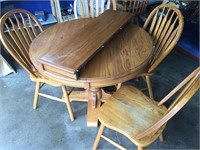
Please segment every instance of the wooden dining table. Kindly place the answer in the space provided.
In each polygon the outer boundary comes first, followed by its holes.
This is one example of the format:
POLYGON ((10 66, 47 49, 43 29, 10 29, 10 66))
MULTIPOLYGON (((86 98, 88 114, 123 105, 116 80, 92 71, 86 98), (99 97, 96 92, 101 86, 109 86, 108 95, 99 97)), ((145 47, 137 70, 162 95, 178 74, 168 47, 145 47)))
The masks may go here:
MULTIPOLYGON (((102 101, 104 101, 111 95, 103 91, 103 88, 127 81, 138 76, 147 71, 152 54, 153 44, 151 36, 142 28, 136 25, 130 23, 127 21, 131 18, 129 14, 124 14, 121 12, 107 11, 105 17, 112 13, 118 15, 122 19, 126 16, 126 21, 117 26, 115 22, 120 19, 117 18, 112 20, 111 18, 106 20, 113 23, 111 24, 102 21, 97 18, 91 18, 79 19, 57 24, 52 26, 37 36, 33 41, 30 47, 29 55, 33 63, 41 74, 47 78, 61 83, 64 85, 75 87, 84 88, 84 91, 74 91, 74 93, 70 94, 70 100, 84 101, 88 102, 87 121, 87 126, 92 127, 98 127, 98 110, 102 101), (80 67, 75 68, 73 73, 78 74, 75 76, 70 76, 66 69, 70 66, 77 66, 78 63, 80 67), (81 60, 81 56, 87 57, 84 62, 81 60), (102 22, 101 29, 97 28, 102 22), (113 30, 113 34, 107 33, 113 30), (109 31, 103 31, 109 28, 109 31), (89 49, 84 45, 88 45, 89 49), (47 63, 43 60, 48 60, 47 63), (91 27, 95 24, 94 28, 91 27), (86 35, 82 35, 84 32, 86 35), (96 44, 97 47, 93 46, 96 44)), ((102 16, 100 19, 105 20, 102 16)))

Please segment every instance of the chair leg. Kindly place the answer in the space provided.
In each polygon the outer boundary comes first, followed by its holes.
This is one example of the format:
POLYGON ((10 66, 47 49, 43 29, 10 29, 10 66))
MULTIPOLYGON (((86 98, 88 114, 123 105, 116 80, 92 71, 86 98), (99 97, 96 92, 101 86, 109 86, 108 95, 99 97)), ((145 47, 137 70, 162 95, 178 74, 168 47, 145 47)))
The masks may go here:
POLYGON ((160 134, 159 138, 162 143, 164 141, 164 137, 163 134, 164 133, 160 134))
POLYGON ((154 98, 151 85, 150 77, 148 76, 144 76, 146 77, 146 81, 148 89, 149 95, 151 99, 155 99, 154 98))
POLYGON ((122 83, 118 83, 116 86, 116 90, 118 90, 121 86, 122 83))
POLYGON ((36 109, 38 104, 38 96, 40 95, 38 95, 40 87, 40 83, 38 80, 36 83, 35 92, 33 105, 33 109, 36 109))
POLYGON ((68 94, 67 93, 66 88, 63 84, 62 86, 62 89, 64 98, 66 102, 67 107, 70 117, 71 121, 74 121, 74 117, 73 112, 71 106, 71 105, 68 94))
POLYGON ((93 148, 91 149, 96 150, 99 142, 102 134, 105 127, 102 123, 100 127, 100 128, 96 137, 95 141, 93 145, 93 148))
POLYGON ((138 150, 143 150, 143 147, 139 146, 138 145, 138 150))

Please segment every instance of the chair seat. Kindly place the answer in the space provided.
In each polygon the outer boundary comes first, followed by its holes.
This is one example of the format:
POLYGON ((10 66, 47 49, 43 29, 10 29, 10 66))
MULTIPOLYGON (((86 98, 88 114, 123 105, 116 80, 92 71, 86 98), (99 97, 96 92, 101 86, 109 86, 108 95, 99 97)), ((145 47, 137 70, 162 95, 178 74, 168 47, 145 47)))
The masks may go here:
POLYGON ((151 99, 145 95, 139 90, 131 86, 123 86, 107 100, 100 109, 98 115, 100 122, 109 128, 110 128, 124 135, 137 145, 144 147, 152 143, 161 134, 164 129, 165 125, 164 125, 157 131, 139 140, 135 138, 138 134, 155 124, 158 121, 165 115, 167 110, 165 106, 157 106, 157 102, 151 99))

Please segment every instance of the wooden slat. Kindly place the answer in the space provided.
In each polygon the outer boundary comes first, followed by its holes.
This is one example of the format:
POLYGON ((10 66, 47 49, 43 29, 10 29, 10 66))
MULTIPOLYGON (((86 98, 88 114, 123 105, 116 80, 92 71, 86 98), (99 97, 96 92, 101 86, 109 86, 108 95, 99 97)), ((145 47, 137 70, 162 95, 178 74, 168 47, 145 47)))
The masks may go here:
POLYGON ((89 18, 90 17, 90 13, 88 4, 88 0, 85 0, 86 13, 86 18, 89 18))
POLYGON ((22 35, 19 31, 17 26, 13 23, 12 19, 10 17, 8 18, 12 25, 13 29, 21 43, 23 47, 26 51, 27 54, 28 52, 29 47, 25 41, 25 40, 22 36, 22 35))
POLYGON ((170 9, 168 9, 167 13, 162 20, 161 24, 159 28, 155 37, 154 38, 154 42, 156 46, 158 44, 156 43, 160 40, 158 40, 162 32, 164 27, 165 27, 166 23, 169 13, 170 9))
POLYGON ((158 52, 162 51, 165 55, 165 53, 168 53, 167 49, 170 45, 171 43, 174 39, 175 38, 178 31, 178 26, 171 34, 163 49, 158 52))
MULTIPOLYGON (((165 39, 164 40, 167 38, 170 39, 168 38, 170 34, 172 34, 173 29, 174 30, 178 30, 179 25, 176 29, 174 29, 177 19, 178 21, 178 15, 175 20, 171 26, 170 27, 167 34, 165 39)), ((167 44, 165 44, 163 49, 165 50, 169 45, 167 44)), ((164 41, 163 40, 163 42, 164 42, 164 41)))
POLYGON ((156 49, 158 49, 164 38, 168 30, 168 29, 170 26, 173 14, 174 14, 174 11, 170 18, 164 26, 164 28, 161 34, 161 35, 155 44, 156 44, 156 49))
MULTIPOLYGON (((153 20, 150 27, 149 33, 152 35, 153 30, 156 24, 157 16, 159 11, 158 9, 155 15, 154 14, 153 20)), ((147 24, 145 22, 144 29, 148 28, 147 27, 147 24)))
POLYGON ((55 17, 56 16, 55 7, 55 5, 54 0, 50 0, 51 7, 52 13, 55 17))
POLYGON ((54 0, 55 2, 56 11, 57 15, 58 22, 63 22, 62 14, 61 13, 60 0, 54 0))
POLYGON ((65 103, 65 100, 63 99, 57 98, 57 97, 46 94, 42 93, 38 93, 38 95, 45 97, 49 99, 61 102, 65 103))
POLYGON ((128 150, 126 148, 120 145, 109 138, 103 135, 100 136, 107 141, 121 150, 128 150))
POLYGON ((141 11, 144 12, 145 10, 147 1, 145 0, 142 2, 141 11))
POLYGON ((78 0, 74 0, 74 11, 75 19, 78 19, 77 6, 77 4, 78 0))
POLYGON ((165 51, 172 41, 176 35, 176 34, 178 30, 178 26, 172 33, 166 43, 163 49, 161 49, 157 50, 157 51, 152 62, 150 63, 152 64, 157 60, 155 59, 159 58, 159 56, 163 53, 168 53, 165 51))
POLYGON ((96 17, 100 16, 99 15, 99 0, 96 0, 95 4, 96 2, 96 17))
POLYGON ((20 61, 20 63, 21 61, 23 65, 27 66, 27 62, 25 61, 24 60, 24 59, 21 55, 21 53, 19 53, 18 48, 17 46, 11 38, 10 36, 5 36, 5 37, 7 44, 8 47, 10 52, 15 59, 20 61))
POLYGON ((182 100, 185 96, 193 87, 194 86, 196 85, 194 84, 199 84, 198 87, 200 84, 199 80, 200 76, 200 71, 198 71, 198 72, 189 82, 185 87, 174 101, 170 106, 168 109, 168 111, 169 113, 171 109, 172 110, 175 106, 176 107, 177 104, 182 101, 182 100))
POLYGON ((134 12, 135 7, 134 6, 136 2, 135 0, 134 1, 134 3, 133 0, 129 0, 128 12, 134 11, 132 12, 134 12), (132 2, 133 4, 133 8, 130 6, 132 6, 132 2))
POLYGON ((156 35, 161 23, 163 17, 163 13, 165 9, 164 7, 159 17, 157 22, 156 23, 155 30, 154 28, 153 35, 152 35, 154 42, 155 40, 156 35))
POLYGON ((144 1, 139 1, 140 5, 139 6, 138 13, 140 14, 141 13, 143 9, 143 5, 144 1))
POLYGON ((28 35, 24 29, 24 28, 21 23, 18 19, 14 13, 14 16, 17 22, 18 27, 22 33, 25 40, 29 47, 31 43, 30 37, 29 39, 28 35))
MULTIPOLYGON (((155 53, 158 53, 154 55, 157 55, 157 56, 154 57, 155 60, 157 57, 159 53, 165 50, 163 47, 167 41, 169 36, 170 36, 171 33, 174 27, 173 23, 169 28, 170 23, 171 25, 171 19, 172 21, 173 13, 172 15, 168 21, 165 25, 165 27, 162 35, 161 36, 160 40, 159 38, 159 43, 156 43, 155 41, 156 46, 155 49, 155 53), (167 31, 167 35, 166 33, 167 31)), ((174 22, 175 25, 176 21, 176 19, 174 22)))
MULTIPOLYGON (((160 52, 167 50, 166 49, 169 45, 174 37, 176 32, 178 29, 177 27, 176 31, 173 32, 175 34, 172 34, 173 29, 174 31, 174 27, 178 18, 178 15, 175 20, 171 26, 169 28, 166 35, 165 36, 160 45, 157 49, 156 47, 156 53, 158 53, 154 58, 154 60, 155 60, 160 52)), ((152 63, 154 62, 153 60, 151 64, 154 64, 152 63)))
POLYGON ((79 6, 81 14, 81 18, 84 18, 84 10, 82 2, 82 0, 79 0, 79 6))
POLYGON ((26 30, 28 34, 30 39, 31 39, 32 42, 34 38, 33 34, 30 29, 22 14, 21 12, 20 14, 23 24, 24 25, 26 30))
POLYGON ((135 16, 138 16, 145 12, 145 10, 147 6, 147 0, 129 0, 127 3, 127 0, 125 0, 124 3, 124 10, 130 12, 135 16))
POLYGON ((139 0, 136 0, 136 8, 134 12, 136 14, 138 14, 139 10, 139 6, 140 4, 139 0))
POLYGON ((95 17, 94 12, 95 14, 94 9, 94 0, 90 0, 90 9, 91 17, 94 18, 95 17))
POLYGON ((23 57, 22 59, 20 52, 19 54, 18 49, 17 47, 9 36, 6 37, 4 34, 5 38, 4 36, 5 39, 6 47, 12 56, 18 63, 24 67, 26 71, 30 73, 31 75, 36 77, 36 76, 32 70, 31 71, 30 66, 28 66, 26 61, 25 61, 23 57))
POLYGON ((169 100, 170 96, 171 97, 179 90, 187 83, 196 75, 199 70, 200 72, 200 68, 198 68, 194 71, 187 77, 177 86, 168 94, 158 103, 158 107, 159 106, 163 104, 168 100, 169 100))
POLYGON ((27 53, 24 49, 21 43, 13 31, 12 32, 6 23, 5 24, 6 28, 8 31, 10 36, 17 46, 24 59, 29 66, 31 63, 29 59, 27 58, 29 57, 27 53))
POLYGON ((123 3, 124 6, 122 7, 124 7, 123 10, 123 11, 127 11, 127 0, 124 0, 123 3))
POLYGON ((33 22, 29 15, 27 15, 29 20, 30 25, 34 35, 36 37, 38 34, 35 27, 33 22))

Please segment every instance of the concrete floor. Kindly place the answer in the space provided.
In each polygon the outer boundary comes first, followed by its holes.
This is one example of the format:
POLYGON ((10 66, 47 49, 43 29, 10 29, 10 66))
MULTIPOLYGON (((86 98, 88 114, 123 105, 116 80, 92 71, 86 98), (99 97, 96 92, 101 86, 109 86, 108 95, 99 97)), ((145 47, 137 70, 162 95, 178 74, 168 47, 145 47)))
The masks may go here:
MULTIPOLYGON (((35 149, 42 150, 53 149, 57 150, 72 149, 80 150, 91 149, 98 130, 98 128, 88 128, 86 125, 87 103, 73 102, 72 105, 75 117, 75 121, 71 123, 65 104, 54 101, 52 101, 42 97, 39 98, 39 106, 37 110, 33 110, 32 106, 35 87, 35 84, 29 80, 29 75, 20 67, 15 62, 14 67, 18 74, 11 74, 5 77, 0 78, 0 150, 37 150, 35 149)), ((164 132, 165 139, 162 143, 158 140, 146 148, 149 149, 199 149, 199 93, 197 93, 188 103, 168 124, 164 132)), ((152 83, 155 97, 156 100, 160 100, 191 72, 199 65, 198 62, 186 56, 178 51, 174 50, 161 64, 152 79, 152 83)), ((129 149, 136 149, 136 146, 123 136, 113 131, 106 129, 105 134, 129 149)), ((41 89, 46 93, 50 93, 55 96, 61 96, 61 89, 45 86, 41 89)), ((99 149, 117 149, 102 139, 99 144, 99 149)), ((132 80, 125 84, 136 84, 132 80)))

